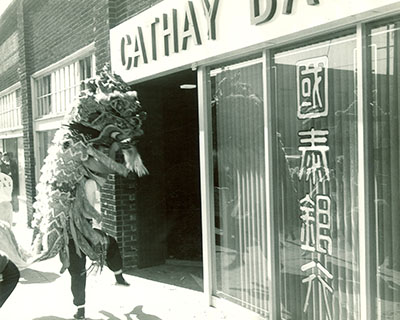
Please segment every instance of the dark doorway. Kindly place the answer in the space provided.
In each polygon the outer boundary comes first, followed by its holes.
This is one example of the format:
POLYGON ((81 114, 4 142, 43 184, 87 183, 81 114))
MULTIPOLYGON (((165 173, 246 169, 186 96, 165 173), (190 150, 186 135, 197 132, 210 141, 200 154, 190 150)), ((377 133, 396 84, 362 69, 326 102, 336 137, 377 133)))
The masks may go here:
POLYGON ((188 70, 132 86, 138 92, 139 100, 148 113, 148 117, 144 126, 145 135, 139 146, 144 161, 150 172, 150 176, 139 179, 137 196, 138 216, 137 224, 138 228, 138 255, 139 267, 145 267, 164 263, 166 259, 191 260, 202 260, 202 242, 200 196, 198 122, 197 88, 182 89, 181 85, 187 84, 196 85, 196 73, 188 70))

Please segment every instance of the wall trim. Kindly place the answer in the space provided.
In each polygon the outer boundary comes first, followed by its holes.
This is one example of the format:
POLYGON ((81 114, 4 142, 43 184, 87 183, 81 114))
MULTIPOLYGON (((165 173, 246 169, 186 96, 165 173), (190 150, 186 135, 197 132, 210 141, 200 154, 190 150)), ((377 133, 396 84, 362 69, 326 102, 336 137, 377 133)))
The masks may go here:
POLYGON ((95 43, 93 42, 88 45, 76 51, 70 55, 34 73, 30 76, 34 79, 52 72, 53 71, 62 67, 76 60, 82 56, 88 54, 93 54, 95 51, 95 43))
POLYGON ((12 129, 3 130, 5 131, 0 131, 0 139, 6 139, 23 137, 23 128, 24 127, 20 126, 12 129))
POLYGON ((21 88, 21 84, 22 83, 18 82, 1 91, 0 92, 0 97, 1 97, 8 94, 13 92, 21 88))

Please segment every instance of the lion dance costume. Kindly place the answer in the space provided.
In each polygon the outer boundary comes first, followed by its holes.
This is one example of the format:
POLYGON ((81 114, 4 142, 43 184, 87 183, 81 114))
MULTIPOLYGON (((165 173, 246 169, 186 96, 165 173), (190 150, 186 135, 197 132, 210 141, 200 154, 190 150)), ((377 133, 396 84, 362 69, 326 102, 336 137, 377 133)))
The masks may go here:
POLYGON ((0 227, 0 236, 4 241, 1 249, 11 255, 17 254, 28 265, 34 262, 48 259, 60 254, 62 265, 61 273, 69 267, 69 258, 68 241, 72 238, 79 256, 80 250, 94 262, 103 266, 106 252, 101 243, 101 234, 94 230, 88 220, 94 219, 100 222, 103 218, 89 202, 84 191, 84 186, 87 179, 92 179, 102 185, 108 174, 115 173, 126 177, 133 170, 139 177, 148 173, 141 159, 136 147, 139 137, 143 135, 142 124, 146 116, 135 93, 118 75, 111 73, 107 65, 95 79, 89 80, 86 84, 86 90, 82 91, 78 101, 66 118, 61 128, 57 130, 41 170, 41 175, 38 185, 33 217, 34 235, 31 251, 28 253, 21 249, 13 236, 11 231, 4 227, 0 227))

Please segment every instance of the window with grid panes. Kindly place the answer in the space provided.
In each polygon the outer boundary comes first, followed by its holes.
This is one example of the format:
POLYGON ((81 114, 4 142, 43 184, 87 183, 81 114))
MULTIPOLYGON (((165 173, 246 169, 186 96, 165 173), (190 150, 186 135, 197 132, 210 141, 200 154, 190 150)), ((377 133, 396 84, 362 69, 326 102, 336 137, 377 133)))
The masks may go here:
POLYGON ((0 131, 12 129, 21 126, 21 109, 20 88, 9 93, 0 96, 0 131))
POLYGON ((53 116, 61 115, 70 110, 72 103, 79 95, 80 91, 86 89, 86 81, 94 76, 93 67, 93 55, 90 55, 55 70, 48 74, 36 79, 36 119, 47 116, 55 115, 53 116))

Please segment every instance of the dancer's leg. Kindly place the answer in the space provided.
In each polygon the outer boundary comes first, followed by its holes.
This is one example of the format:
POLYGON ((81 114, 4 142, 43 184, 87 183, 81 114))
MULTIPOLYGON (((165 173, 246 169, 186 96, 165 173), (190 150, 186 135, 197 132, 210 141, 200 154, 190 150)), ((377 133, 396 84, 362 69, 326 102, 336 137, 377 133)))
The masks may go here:
POLYGON ((118 245, 118 244, 114 238, 110 236, 108 236, 109 246, 107 251, 107 255, 106 259, 107 265, 114 273, 116 280, 117 284, 127 286, 129 286, 129 284, 124 278, 122 272, 122 259, 118 245))
POLYGON ((74 317, 77 319, 84 319, 85 296, 86 280, 86 257, 81 251, 81 257, 76 253, 74 241, 71 239, 69 243, 70 265, 68 269, 71 276, 71 290, 73 297, 73 304, 78 308, 78 312, 74 317))

